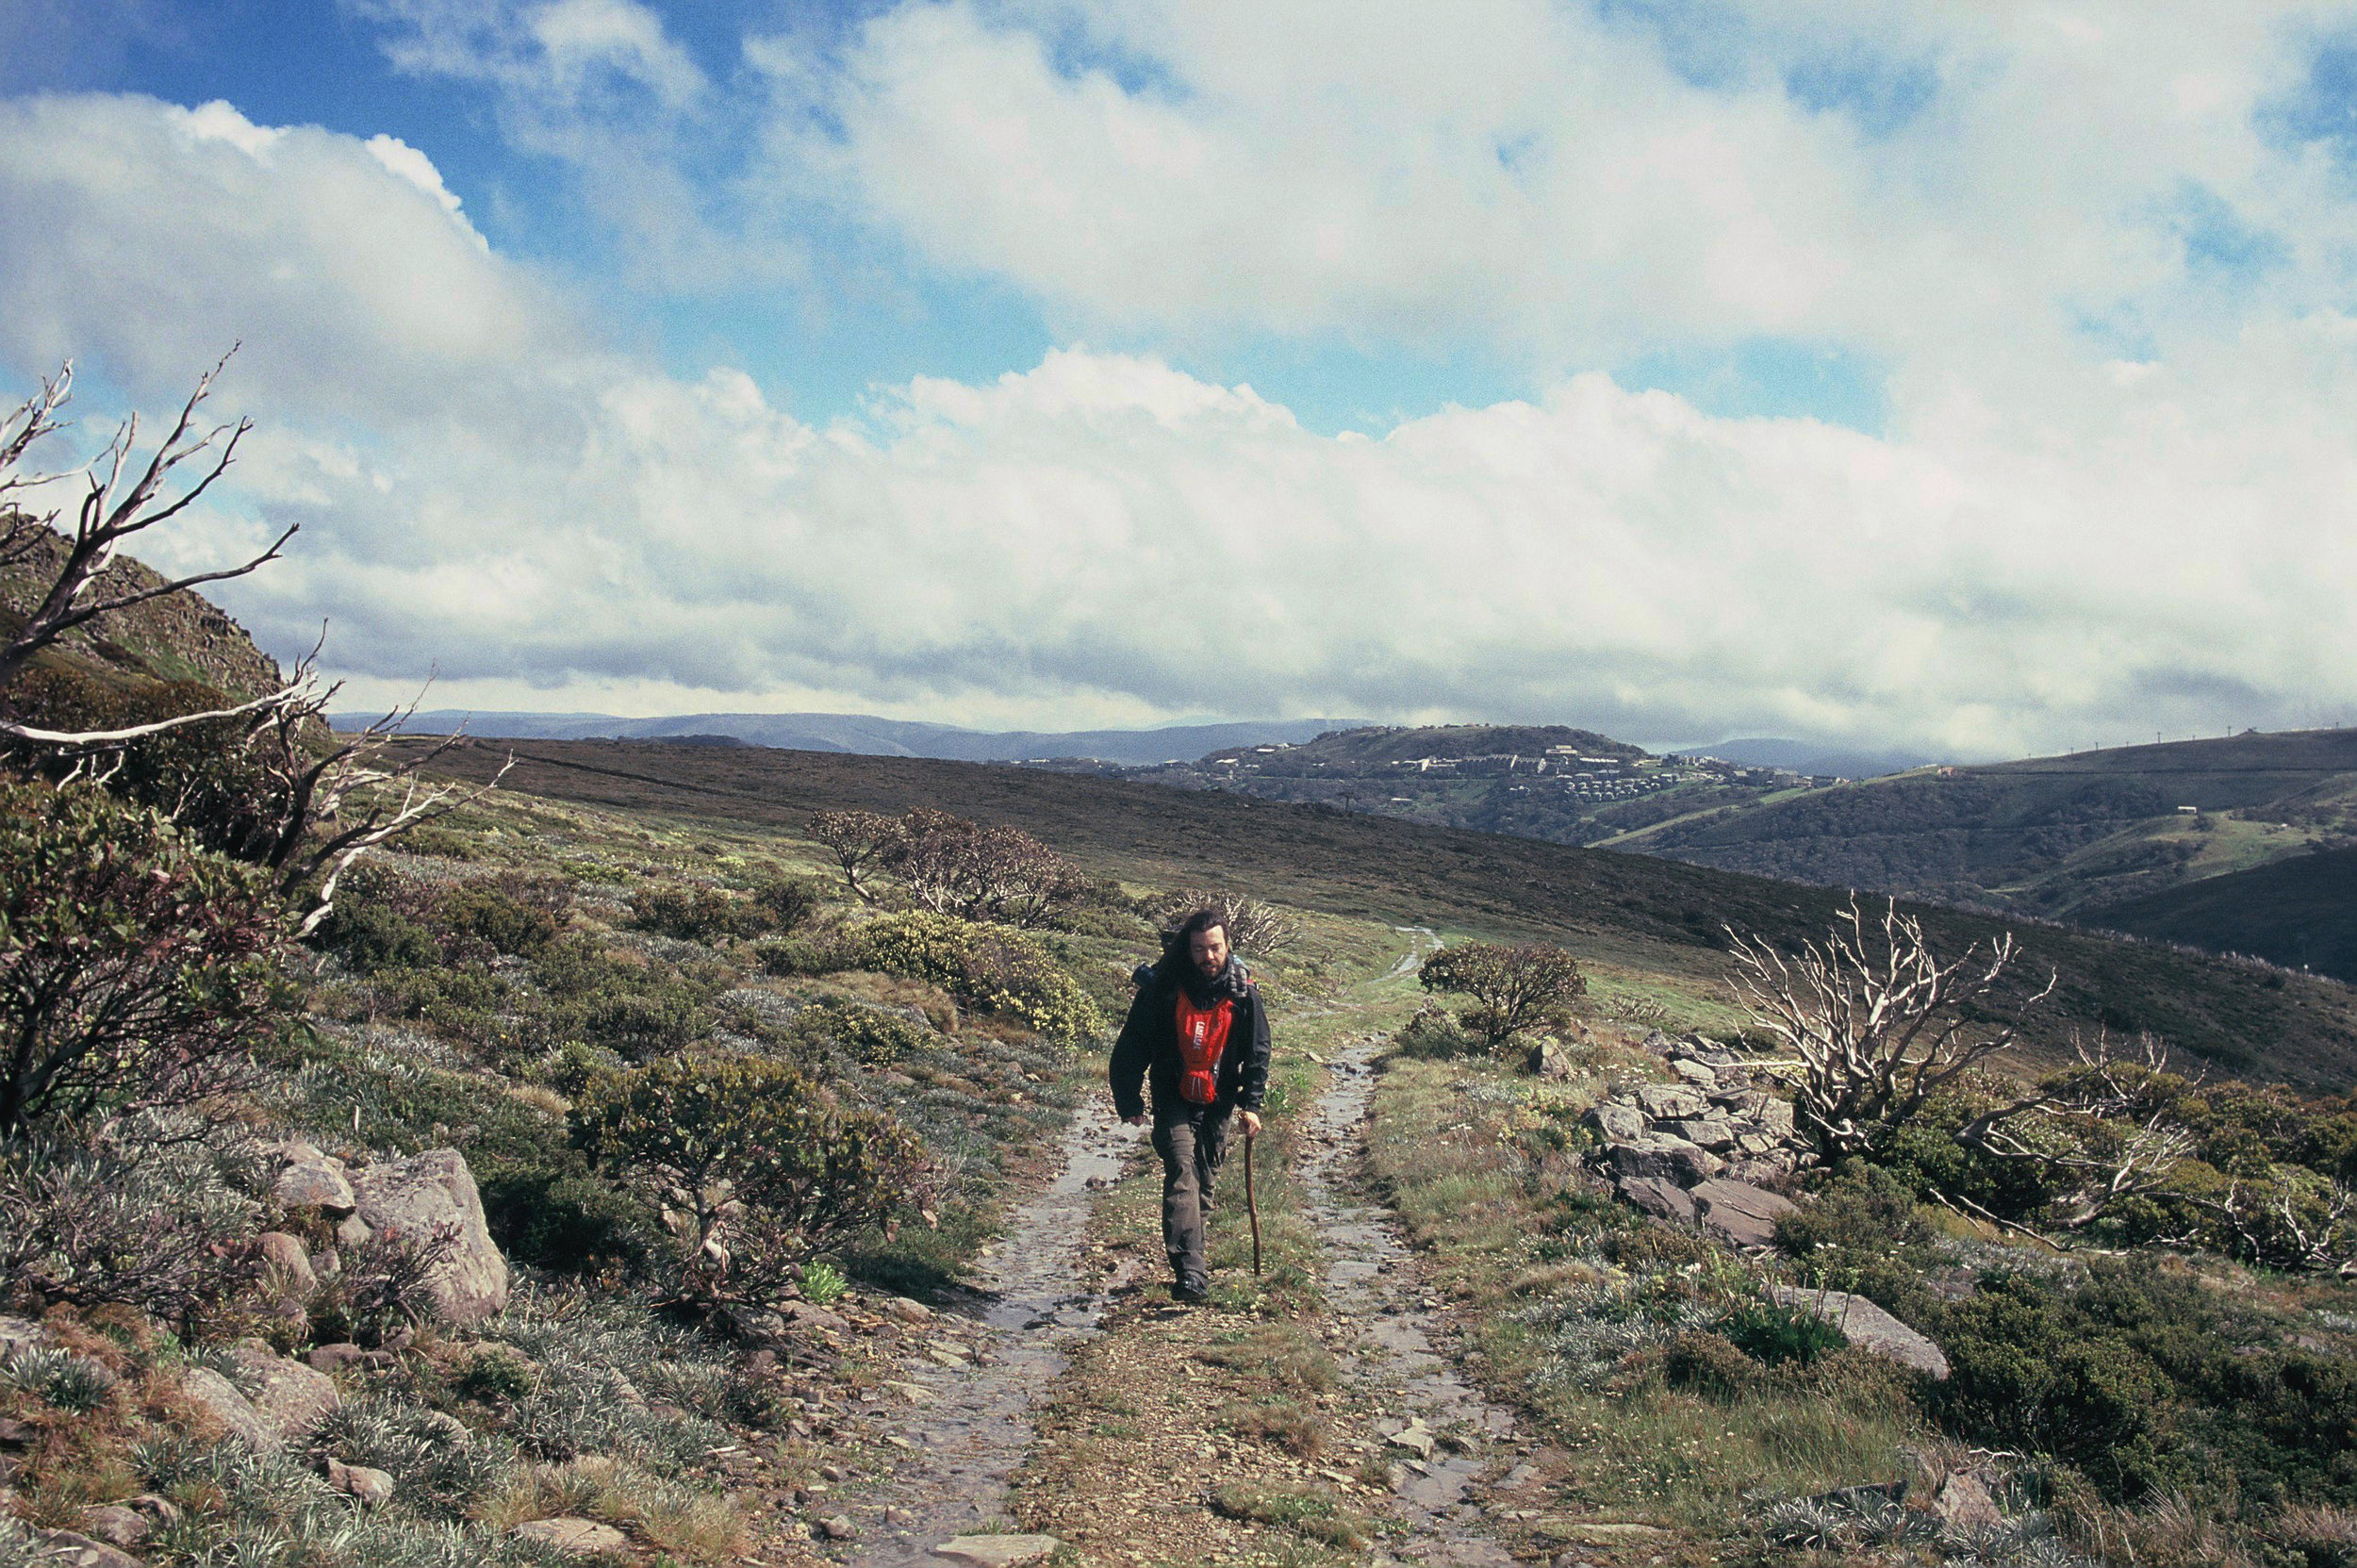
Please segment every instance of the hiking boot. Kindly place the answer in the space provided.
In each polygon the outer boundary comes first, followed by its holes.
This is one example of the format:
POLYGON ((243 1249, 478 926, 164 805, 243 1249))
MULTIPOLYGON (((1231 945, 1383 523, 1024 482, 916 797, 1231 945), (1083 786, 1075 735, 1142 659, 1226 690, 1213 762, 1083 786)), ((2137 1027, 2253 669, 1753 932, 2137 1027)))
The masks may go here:
POLYGON ((1208 1301, 1210 1291, 1209 1280, 1199 1276, 1182 1277, 1172 1288, 1173 1299, 1183 1303, 1199 1304, 1208 1301))

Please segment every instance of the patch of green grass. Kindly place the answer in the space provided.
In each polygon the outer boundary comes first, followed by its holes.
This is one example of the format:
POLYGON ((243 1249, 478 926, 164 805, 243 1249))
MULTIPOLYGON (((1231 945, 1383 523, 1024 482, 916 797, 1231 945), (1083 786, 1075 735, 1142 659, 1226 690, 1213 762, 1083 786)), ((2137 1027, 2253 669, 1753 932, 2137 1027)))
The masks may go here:
POLYGON ((1214 1510, 1223 1516, 1294 1532, 1314 1542, 1353 1552, 1364 1552, 1373 1546, 1378 1532, 1375 1522, 1342 1506, 1328 1491, 1271 1487, 1246 1482, 1229 1482, 1214 1489, 1210 1497, 1214 1510))

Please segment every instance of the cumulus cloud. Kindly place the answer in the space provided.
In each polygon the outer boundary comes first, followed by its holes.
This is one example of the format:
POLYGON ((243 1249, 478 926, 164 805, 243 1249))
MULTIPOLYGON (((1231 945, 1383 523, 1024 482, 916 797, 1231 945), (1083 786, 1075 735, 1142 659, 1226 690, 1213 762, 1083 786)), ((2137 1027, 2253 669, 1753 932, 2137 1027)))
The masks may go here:
POLYGON ((2357 391, 2357 322, 2327 308, 2281 311, 2190 340, 2166 362, 2059 359, 2028 403, 1959 380, 1924 395, 1939 411, 1883 438, 1803 420, 1722 419, 1592 372, 1553 379, 1542 397, 1416 418, 1375 437, 1316 434, 1247 386, 1207 383, 1151 356, 1067 349, 990 382, 915 378, 855 421, 804 423, 740 372, 678 376, 603 349, 530 272, 480 243, 422 153, 135 98, 80 96, 0 105, 0 207, 18 219, 0 231, 0 357, 20 375, 80 351, 134 391, 171 393, 233 335, 249 339, 223 396, 264 421, 232 503, 201 521, 187 548, 223 548, 283 520, 306 523, 294 555, 224 595, 285 652, 333 616, 332 656, 373 697, 439 666, 448 701, 583 706, 589 691, 649 707, 851 706, 1038 725, 1210 712, 1558 718, 1639 736, 1770 728, 1990 752, 2236 723, 2312 722, 2357 698, 2349 484, 2357 471, 2357 434, 2336 416, 2357 391))
POLYGON ((140 398, 168 397, 240 338, 239 383, 276 406, 387 428, 446 408, 493 414, 509 404, 479 392, 516 365, 561 352, 573 339, 558 303, 528 276, 487 253, 421 154, 383 138, 375 145, 312 127, 261 127, 223 102, 185 109, 141 98, 95 95, 0 100, 0 359, 20 372, 83 355, 140 398))
POLYGON ((754 53, 783 70, 771 179, 864 212, 942 265, 1014 281, 1074 326, 1196 334, 1318 333, 1445 345, 1481 339, 1545 367, 1592 365, 1667 343, 1778 337, 1834 341, 1904 367, 1928 357, 1946 372, 1993 355, 2027 375, 2089 348, 2091 323, 2125 336, 2231 326, 2252 301, 2339 299, 2349 281, 2352 211, 2342 177, 2266 112, 2299 85, 2305 47, 2338 8, 2299 2, 1932 8, 1846 4, 1595 7, 1517 0, 1465 7, 1134 0, 1113 5, 926 0, 883 9, 820 72, 792 48, 754 53), (2239 234, 2278 263, 2224 289, 2201 234, 2239 234))
MULTIPOLYGON (((672 693, 858 692, 869 702, 946 713, 1019 709, 1043 721, 1079 702, 1142 713, 1336 711, 1574 718, 1628 734, 1766 725, 1989 752, 2217 724, 2300 719, 2299 702, 2356 697, 2357 642, 2337 586, 2357 567, 2332 490, 2352 459, 2349 438, 2315 421, 2287 441, 2184 439, 2212 401, 2257 391, 2148 381, 2081 389, 2103 405, 2083 432, 2103 454, 2092 466, 1977 445, 1900 445, 1809 421, 1711 420, 1666 393, 1630 394, 1598 374, 1572 379, 1537 403, 1443 412, 1372 440, 1319 437, 1244 389, 1210 387, 1152 361, 1071 350, 984 387, 919 381, 873 427, 803 427, 728 372, 688 385, 641 373, 608 386, 582 447, 404 467, 380 493, 351 487, 333 534, 264 588, 272 616, 332 607, 386 677, 435 658, 452 679, 668 683, 672 693), (506 526, 469 547, 462 520, 492 495, 506 526)), ((2306 334, 2265 349, 2275 369, 2350 391, 2344 344, 2306 334)))

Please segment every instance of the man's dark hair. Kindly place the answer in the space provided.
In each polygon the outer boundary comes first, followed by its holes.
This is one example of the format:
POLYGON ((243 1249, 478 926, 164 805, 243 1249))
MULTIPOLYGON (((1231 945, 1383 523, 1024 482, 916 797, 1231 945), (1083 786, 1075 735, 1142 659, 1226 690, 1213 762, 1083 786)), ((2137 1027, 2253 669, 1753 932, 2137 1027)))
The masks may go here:
POLYGON ((1226 933, 1227 918, 1222 911, 1214 907, 1204 907, 1188 916, 1175 930, 1164 935, 1162 957, 1156 967, 1166 982, 1178 980, 1190 974, 1193 967, 1191 942, 1195 935, 1216 927, 1226 933))

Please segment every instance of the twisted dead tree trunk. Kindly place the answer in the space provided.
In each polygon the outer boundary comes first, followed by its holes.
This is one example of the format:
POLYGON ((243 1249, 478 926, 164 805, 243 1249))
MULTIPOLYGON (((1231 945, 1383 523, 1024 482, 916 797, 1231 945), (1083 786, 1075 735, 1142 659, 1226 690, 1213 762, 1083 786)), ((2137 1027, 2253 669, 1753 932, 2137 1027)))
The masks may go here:
MULTIPOLYGON (((62 566, 20 629, 0 648, 0 686, 4 686, 40 652, 68 633, 110 614, 197 586, 244 576, 275 558, 301 525, 289 524, 267 549, 239 565, 112 592, 91 590, 126 540, 179 515, 203 496, 226 471, 252 422, 243 419, 199 432, 196 417, 229 357, 225 355, 198 383, 167 436, 126 486, 125 473, 134 468, 139 423, 136 413, 125 419, 107 446, 80 475, 84 487, 62 566), (176 469, 194 460, 204 463, 203 475, 176 497, 165 493, 176 469)), ((72 396, 73 367, 70 361, 0 424, 0 556, 2 568, 28 555, 41 534, 55 530, 58 510, 37 514, 25 509, 18 498, 66 481, 63 475, 21 472, 18 465, 35 442, 63 427, 57 415, 72 396)))
POLYGON ((1823 1160, 1881 1151, 1934 1093, 2013 1042, 2020 1014, 2052 993, 2054 978, 2004 1020, 1977 1027, 1970 1018, 2019 956, 2010 933, 1985 947, 1977 941, 1952 961, 1937 957, 1916 916, 1899 915, 1891 900, 1879 921, 1870 923, 1853 898, 1823 942, 1805 941, 1796 954, 1782 953, 1764 939, 1728 930, 1734 966, 1731 982, 1739 1006, 1783 1047, 1783 1059, 1761 1065, 1790 1082, 1797 1122, 1823 1160))
POLYGON ((2151 1093, 2152 1081, 2167 1070, 2167 1047, 2150 1032, 2138 1035, 2136 1061, 2122 1060, 2107 1034, 2091 1047, 2073 1037, 2079 1070, 2050 1077, 2036 1091, 1984 1112, 1956 1130, 1955 1143, 1994 1159, 2029 1164, 2068 1187, 2039 1219, 2045 1228, 2067 1232, 2082 1231, 2134 1198, 2161 1191, 2200 1145, 2194 1134, 2174 1119, 2168 1099, 2151 1093))
MULTIPOLYGON (((473 791, 422 782, 422 770, 463 738, 456 735, 392 764, 386 761, 388 745, 417 707, 392 710, 357 733, 334 738, 324 717, 341 684, 322 684, 316 668, 322 638, 276 688, 248 701, 106 729, 57 730, 0 717, 5 759, 62 787, 103 784, 121 770, 131 746, 174 731, 206 724, 242 726, 226 745, 254 765, 257 784, 245 830, 229 853, 272 871, 280 895, 298 906, 299 934, 307 934, 328 916, 339 876, 366 850, 494 789, 507 769, 473 791)), ((288 524, 265 550, 237 565, 207 571, 109 587, 107 574, 125 542, 186 512, 225 474, 252 423, 248 419, 205 426, 198 418, 230 355, 225 355, 200 378, 171 428, 143 465, 137 460, 139 416, 126 417, 101 454, 77 474, 28 472, 23 462, 37 443, 62 429, 74 376, 71 361, 0 421, 0 570, 21 566, 62 538, 65 553, 24 619, 0 646, 0 692, 62 637, 142 603, 208 584, 242 577, 277 558, 301 525, 288 524), (61 510, 29 511, 25 501, 78 478, 81 489, 71 533, 57 527, 61 510), (190 464, 198 477, 174 493, 175 473, 190 464)))

